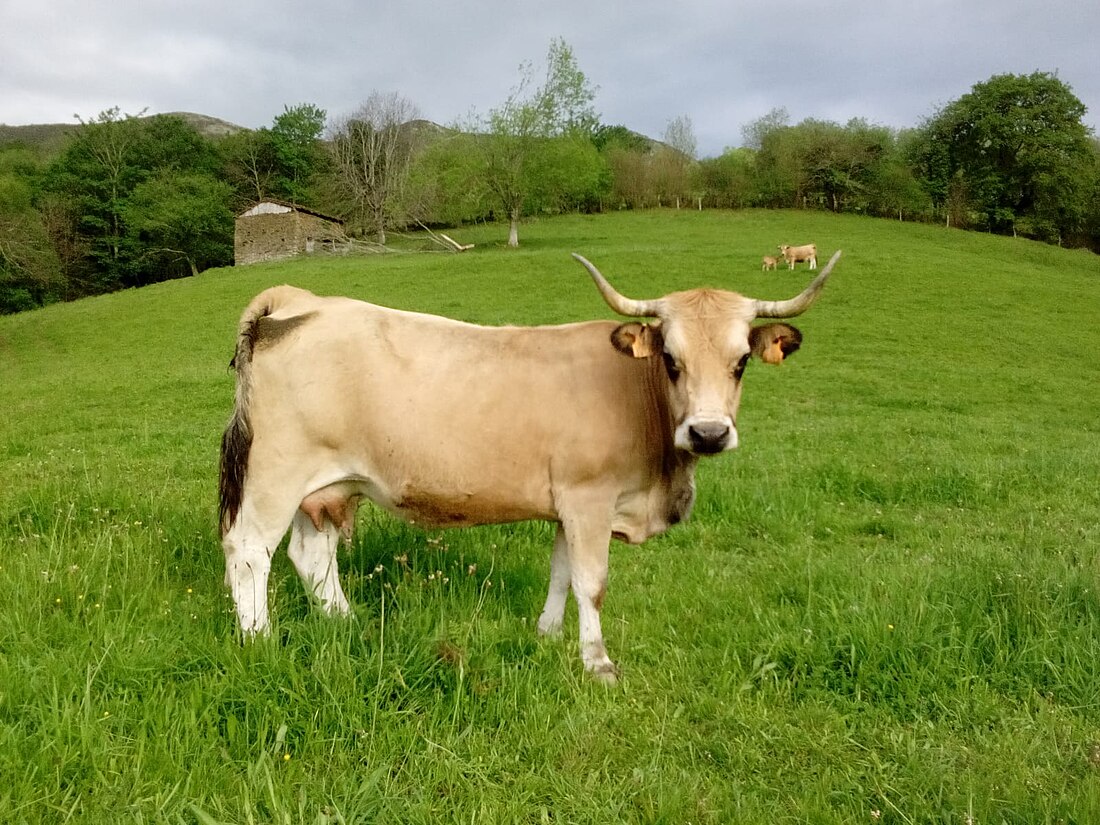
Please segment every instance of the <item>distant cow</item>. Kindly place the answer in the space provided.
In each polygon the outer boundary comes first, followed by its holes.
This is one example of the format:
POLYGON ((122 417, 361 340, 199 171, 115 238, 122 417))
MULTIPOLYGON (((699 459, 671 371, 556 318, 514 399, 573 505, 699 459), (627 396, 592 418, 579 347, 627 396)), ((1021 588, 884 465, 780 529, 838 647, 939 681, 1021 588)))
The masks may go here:
POLYGON ((776 270, 780 258, 773 256, 763 256, 762 261, 762 271, 776 270))
POLYGON ((657 319, 649 323, 600 321, 536 327, 485 327, 282 286, 258 294, 241 316, 234 360, 237 382, 235 408, 221 442, 220 523, 228 583, 244 634, 269 633, 268 584, 271 556, 290 527, 289 558, 324 610, 341 615, 350 610, 338 577, 336 550, 341 534, 351 536, 357 504, 366 498, 405 520, 428 527, 453 527, 536 519, 557 523, 548 595, 538 623, 539 634, 560 634, 569 588, 578 604, 581 659, 587 672, 613 683, 617 672, 605 649, 599 618, 607 581, 609 538, 639 543, 689 516, 695 496, 694 471, 699 457, 734 449, 739 441, 736 423, 744 371, 751 356, 774 365, 799 348, 802 333, 786 323, 753 324, 754 319, 795 317, 814 303, 840 253, 800 295, 785 301, 758 300, 723 290, 699 289, 637 301, 619 294, 589 262, 577 255, 611 309, 628 317, 657 319))
POLYGON ((796 262, 801 262, 805 261, 809 263, 809 269, 813 270, 817 268, 817 253, 815 244, 809 244, 800 246, 780 245, 778 248, 783 258, 787 261, 789 269, 794 270, 796 262))

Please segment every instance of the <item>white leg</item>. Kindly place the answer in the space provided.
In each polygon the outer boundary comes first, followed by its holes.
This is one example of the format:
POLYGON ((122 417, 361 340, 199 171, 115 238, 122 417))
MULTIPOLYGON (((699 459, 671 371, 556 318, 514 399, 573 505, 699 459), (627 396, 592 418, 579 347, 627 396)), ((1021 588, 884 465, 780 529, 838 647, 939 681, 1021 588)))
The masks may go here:
POLYGON ((241 629, 246 636, 267 635, 270 631, 268 608, 268 580, 272 555, 289 526, 296 507, 296 501, 289 498, 281 502, 272 498, 257 499, 246 492, 235 522, 222 538, 226 564, 225 580, 234 600, 241 629))
POLYGON ((318 531, 308 516, 299 510, 294 516, 288 554, 303 582, 315 596, 326 613, 337 615, 348 615, 349 605, 339 582, 337 559, 337 552, 340 535, 339 529, 328 520, 324 520, 324 530, 318 531))
POLYGON ((268 581, 271 557, 281 535, 270 537, 257 530, 248 528, 239 516, 234 526, 227 532, 222 541, 226 564, 225 581, 231 592, 235 604, 240 626, 246 636, 267 635, 270 630, 268 611, 268 581))
POLYGON ((538 622, 538 631, 541 636, 557 636, 561 635, 565 606, 570 585, 571 574, 566 537, 563 527, 559 524, 555 536, 550 568, 550 580, 547 598, 538 622))
POLYGON ((607 654, 602 635, 600 613, 606 590, 610 533, 610 504, 603 506, 600 501, 596 505, 582 508, 579 516, 562 517, 568 552, 571 585, 578 608, 580 648, 585 670, 602 681, 613 685, 617 680, 617 670, 607 654))

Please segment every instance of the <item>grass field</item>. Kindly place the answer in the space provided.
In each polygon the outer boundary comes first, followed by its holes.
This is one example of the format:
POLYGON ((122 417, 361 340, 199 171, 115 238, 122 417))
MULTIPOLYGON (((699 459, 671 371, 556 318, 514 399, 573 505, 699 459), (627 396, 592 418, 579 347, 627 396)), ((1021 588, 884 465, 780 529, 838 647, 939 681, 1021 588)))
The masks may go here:
POLYGON ((0 823, 165 823, 1097 823, 1100 811, 1100 258, 1018 240, 889 222, 809 213, 684 211, 559 218, 522 226, 520 250, 506 250, 500 226, 457 231, 471 252, 312 260, 205 272, 198 277, 0 319, 0 823), (545 594, 552 527, 540 523, 425 534, 366 506, 341 566, 355 617, 341 622, 316 615, 283 553, 272 572, 273 638, 242 647, 225 589, 215 524, 217 447, 234 395, 228 364, 239 311, 262 287, 282 283, 485 323, 554 323, 611 315, 570 251, 586 254, 622 292, 641 298, 710 283, 765 298, 791 297, 810 279, 806 270, 761 273, 758 260, 783 241, 845 252, 819 303, 798 320, 804 348, 780 368, 750 365, 739 420, 741 449, 701 463, 694 519, 637 548, 614 544, 603 630, 622 683, 611 690, 584 678, 575 646, 575 612, 567 611, 565 641, 537 640, 533 627, 545 594))

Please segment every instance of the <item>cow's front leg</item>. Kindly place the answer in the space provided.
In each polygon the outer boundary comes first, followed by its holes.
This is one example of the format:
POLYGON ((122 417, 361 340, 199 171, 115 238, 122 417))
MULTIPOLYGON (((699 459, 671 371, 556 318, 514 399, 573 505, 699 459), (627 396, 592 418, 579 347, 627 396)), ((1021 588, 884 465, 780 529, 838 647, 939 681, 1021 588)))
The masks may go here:
POLYGON ((617 671, 606 650, 601 630, 600 613, 607 588, 611 505, 602 506, 602 502, 596 506, 580 509, 580 515, 562 518, 570 571, 570 582, 578 608, 580 648, 585 670, 605 683, 614 684, 617 680, 617 671))
POLYGON ((560 636, 571 577, 571 571, 566 536, 563 526, 558 523, 550 565, 550 580, 547 598, 538 622, 538 631, 541 636, 560 636))

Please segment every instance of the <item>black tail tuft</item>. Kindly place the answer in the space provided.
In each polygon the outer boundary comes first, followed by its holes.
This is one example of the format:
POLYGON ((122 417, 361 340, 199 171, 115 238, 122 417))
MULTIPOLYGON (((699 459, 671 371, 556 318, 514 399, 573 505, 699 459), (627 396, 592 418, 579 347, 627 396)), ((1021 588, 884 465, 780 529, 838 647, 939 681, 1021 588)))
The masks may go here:
POLYGON ((252 439, 252 433, 247 419, 240 416, 237 409, 222 436, 219 487, 219 522, 222 535, 226 533, 234 523, 239 512, 242 499, 248 460, 252 439))
POLYGON ((260 319, 270 314, 273 308, 260 297, 246 311, 240 322, 236 351, 231 363, 236 373, 236 400, 233 414, 222 437, 220 456, 219 491, 219 522, 222 536, 232 527, 240 511, 253 436, 250 419, 251 379, 251 365, 257 326, 260 319))

